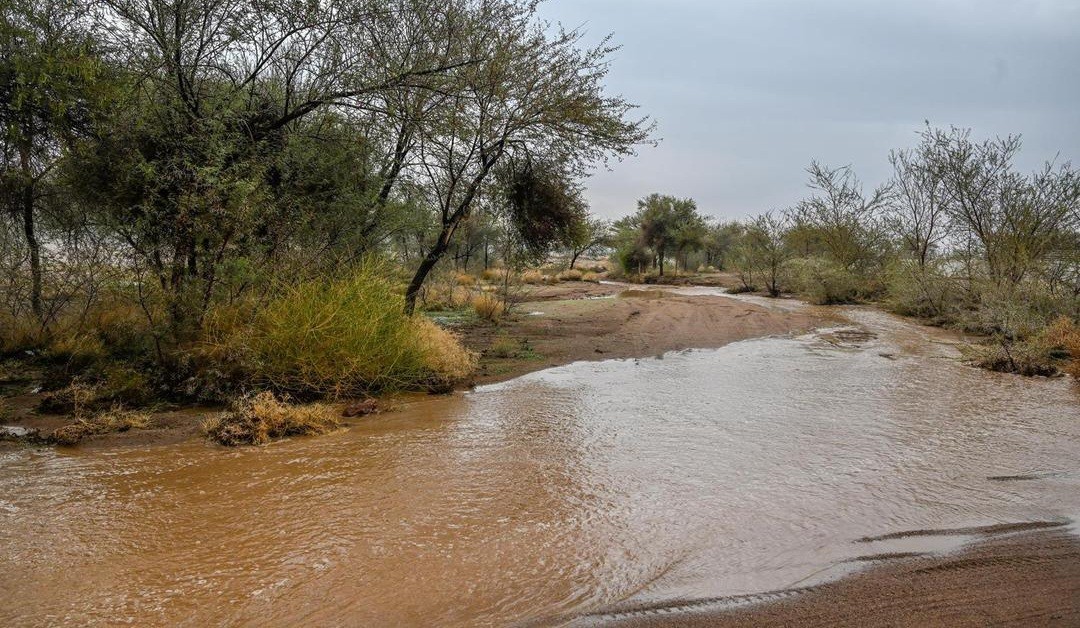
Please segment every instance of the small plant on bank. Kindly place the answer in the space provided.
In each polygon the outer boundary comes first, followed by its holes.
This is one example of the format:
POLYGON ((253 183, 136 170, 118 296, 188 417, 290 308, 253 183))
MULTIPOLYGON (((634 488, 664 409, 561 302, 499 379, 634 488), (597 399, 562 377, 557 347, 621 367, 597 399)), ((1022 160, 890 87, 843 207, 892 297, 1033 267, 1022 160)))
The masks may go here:
POLYGON ((224 446, 259 445, 290 436, 323 434, 337 428, 341 424, 336 411, 328 405, 322 404, 294 405, 280 399, 270 392, 265 391, 254 395, 242 397, 234 401, 226 412, 205 422, 203 428, 208 437, 224 446))
POLYGON ((499 335, 491 345, 488 351, 491 356, 502 359, 516 357, 519 352, 520 344, 508 336, 504 335, 499 335))
POLYGON ((545 283, 545 275, 541 272, 537 270, 527 270, 521 274, 521 280, 523 284, 534 285, 545 283))
POLYGON ((491 322, 496 322, 502 318, 505 313, 505 304, 495 295, 487 293, 482 293, 473 298, 472 305, 477 316, 482 319, 491 322))
POLYGON ((118 432, 124 432, 134 429, 146 429, 151 423, 150 414, 125 409, 116 405, 112 409, 92 416, 79 418, 73 423, 54 430, 47 439, 51 443, 64 446, 73 446, 90 436, 118 432))

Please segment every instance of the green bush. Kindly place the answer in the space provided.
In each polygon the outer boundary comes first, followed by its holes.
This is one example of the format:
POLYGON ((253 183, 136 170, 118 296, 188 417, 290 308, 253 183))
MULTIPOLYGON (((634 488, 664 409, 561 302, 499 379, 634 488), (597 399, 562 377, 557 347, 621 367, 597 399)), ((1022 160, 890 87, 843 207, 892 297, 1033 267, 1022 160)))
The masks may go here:
POLYGON ((860 295, 859 280, 854 274, 832 261, 817 257, 791 259, 785 263, 782 275, 785 288, 801 295, 812 303, 820 305, 850 303, 855 302, 860 295))
POLYGON ((475 356, 463 348, 451 334, 423 316, 407 317, 402 296, 381 264, 369 262, 342 279, 301 283, 282 288, 278 296, 259 309, 249 324, 226 324, 224 329, 212 329, 207 355, 240 371, 245 384, 292 394, 301 398, 320 396, 354 396, 386 390, 429 388, 444 389, 448 384, 468 376, 475 364, 475 356))
POLYGON ((957 310, 962 290, 955 280, 949 277, 937 266, 920 267, 912 262, 898 262, 887 268, 885 277, 886 289, 885 305, 892 311, 902 315, 919 317, 940 323, 949 322, 957 310))

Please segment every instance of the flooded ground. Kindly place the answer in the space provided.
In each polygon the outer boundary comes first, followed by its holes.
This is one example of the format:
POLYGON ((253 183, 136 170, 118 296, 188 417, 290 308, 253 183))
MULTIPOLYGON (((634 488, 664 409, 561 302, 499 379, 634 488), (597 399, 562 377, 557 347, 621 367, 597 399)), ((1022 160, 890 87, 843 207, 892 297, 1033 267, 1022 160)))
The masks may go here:
POLYGON ((78 450, 18 449, 0 455, 0 625, 79 623, 202 625, 212 624, 483 625, 556 622, 603 608, 800 587, 845 574, 874 556, 951 550, 983 526, 1032 522, 1069 524, 1080 512, 1080 430, 1076 392, 1069 380, 1023 379, 963 366, 950 336, 866 308, 844 309, 852 324, 793 338, 767 338, 645 359, 577 362, 448 398, 428 398, 338 434, 231 452, 200 443, 80 454, 78 450))

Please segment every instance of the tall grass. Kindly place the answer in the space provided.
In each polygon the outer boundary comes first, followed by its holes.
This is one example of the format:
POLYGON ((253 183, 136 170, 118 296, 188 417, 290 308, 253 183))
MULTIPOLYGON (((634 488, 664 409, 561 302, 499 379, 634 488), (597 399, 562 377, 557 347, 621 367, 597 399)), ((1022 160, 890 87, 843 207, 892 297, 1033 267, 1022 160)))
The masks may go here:
POLYGON ((497 322, 505 313, 505 305, 497 296, 486 293, 482 293, 473 298, 472 304, 475 312, 479 318, 492 322, 497 322))
POLYGON ((248 385, 280 391, 302 397, 327 396, 351 396, 396 389, 441 388, 470 374, 476 358, 461 346, 452 335, 422 316, 405 316, 402 295, 381 263, 368 262, 341 279, 299 283, 283 287, 278 296, 257 311, 249 325, 240 325, 212 335, 212 344, 238 361, 248 385))

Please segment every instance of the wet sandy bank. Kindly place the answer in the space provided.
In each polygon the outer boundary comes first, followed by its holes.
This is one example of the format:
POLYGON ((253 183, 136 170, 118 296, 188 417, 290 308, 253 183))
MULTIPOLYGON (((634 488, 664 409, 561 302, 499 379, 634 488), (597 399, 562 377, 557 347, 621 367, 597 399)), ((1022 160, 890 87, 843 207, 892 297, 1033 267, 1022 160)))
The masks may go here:
POLYGON ((734 628, 796 626, 805 627, 896 627, 1080 626, 1080 539, 1067 530, 1056 528, 1000 534, 987 532, 982 540, 961 551, 943 556, 866 556, 869 568, 844 578, 815 586, 780 590, 725 598, 675 601, 650 606, 602 611, 572 620, 568 625, 618 628, 703 627, 734 628))
POLYGON ((746 300, 692 294, 693 290, 669 286, 635 286, 573 282, 536 289, 517 307, 514 316, 499 326, 475 325, 464 329, 464 340, 469 347, 483 354, 475 383, 484 384, 507 380, 534 371, 579 361, 658 356, 666 352, 692 348, 709 349, 756 337, 802 333, 835 321, 836 314, 821 308, 800 309, 769 307, 746 300), (490 349, 499 339, 524 349, 509 357, 494 355, 490 349))

